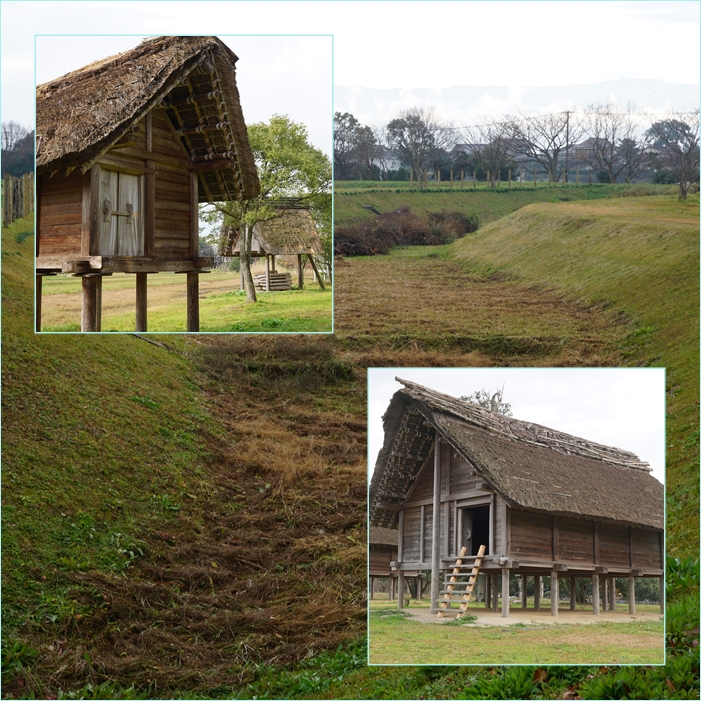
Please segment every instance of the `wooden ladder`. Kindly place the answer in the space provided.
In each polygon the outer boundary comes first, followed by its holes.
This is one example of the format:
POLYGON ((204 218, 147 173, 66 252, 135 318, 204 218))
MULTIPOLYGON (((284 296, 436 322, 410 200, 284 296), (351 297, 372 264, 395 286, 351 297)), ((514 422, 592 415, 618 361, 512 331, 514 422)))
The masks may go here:
MULTIPOLYGON (((457 613, 456 618, 462 617, 466 612, 482 562, 483 557, 486 549, 486 545, 481 545, 475 560, 467 585, 466 589, 463 593, 463 599, 457 613)), ((461 573, 463 558, 466 554, 467 548, 463 547, 460 552, 451 577, 446 589, 445 598, 440 604, 440 609, 437 614, 437 618, 444 618, 447 609, 452 600, 454 586, 461 573)))

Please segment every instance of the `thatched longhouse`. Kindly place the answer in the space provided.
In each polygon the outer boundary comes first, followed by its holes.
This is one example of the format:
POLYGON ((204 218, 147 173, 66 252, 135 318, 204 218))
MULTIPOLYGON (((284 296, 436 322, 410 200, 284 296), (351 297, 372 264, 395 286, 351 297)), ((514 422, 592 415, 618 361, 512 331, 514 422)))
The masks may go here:
POLYGON ((259 194, 259 184, 236 85, 235 73, 236 55, 216 37, 160 37, 144 40, 134 49, 94 63, 37 87, 37 274, 70 273, 84 276, 83 330, 99 330, 100 276, 117 272, 137 272, 137 330, 146 330, 146 274, 166 271, 188 273, 188 330, 198 330, 197 274, 214 264, 211 258, 199 257, 198 226, 198 203, 253 198, 259 194))
MULTIPOLYGON (((270 289, 270 277, 276 274, 275 257, 282 255, 296 255, 298 262, 298 288, 303 289, 303 269, 302 264, 304 256, 308 257, 321 288, 324 289, 324 283, 314 261, 313 255, 323 255, 323 246, 310 210, 305 206, 297 204, 278 204, 279 215, 274 218, 256 223, 253 227, 251 249, 251 257, 266 257, 266 273, 267 289, 270 289)), ((220 237, 220 255, 236 257, 240 255, 240 232, 224 224, 220 237)))
MULTIPOLYGON (((490 581, 485 589, 496 611, 499 597, 498 576, 502 578, 502 615, 509 616, 509 574, 523 575, 523 592, 527 577, 535 577, 534 589, 540 591, 540 577, 551 577, 556 592, 558 576, 568 577, 573 592, 577 578, 592 578, 593 613, 599 613, 599 578, 608 584, 604 605, 610 600, 613 578, 628 577, 632 593, 630 600, 634 611, 634 577, 662 577, 664 557, 664 487, 650 473, 650 467, 630 452, 598 444, 550 429, 497 414, 397 377, 405 387, 395 393, 384 416, 385 441, 376 463, 370 489, 370 526, 398 529, 397 571, 432 570, 432 607, 437 610, 439 598, 439 575, 453 570, 462 548, 466 547, 465 567, 471 568, 481 544, 487 547, 481 571, 490 581)), ((558 597, 552 597, 551 610, 556 616, 558 597)))

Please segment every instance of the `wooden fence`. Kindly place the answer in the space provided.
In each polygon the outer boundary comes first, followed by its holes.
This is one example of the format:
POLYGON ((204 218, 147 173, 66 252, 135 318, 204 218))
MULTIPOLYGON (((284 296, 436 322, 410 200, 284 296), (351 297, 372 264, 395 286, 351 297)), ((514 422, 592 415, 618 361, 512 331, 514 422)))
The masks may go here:
POLYGON ((15 220, 22 217, 27 216, 34 210, 34 173, 28 173, 18 178, 9 175, 5 175, 3 187, 2 222, 2 226, 8 226, 15 220))

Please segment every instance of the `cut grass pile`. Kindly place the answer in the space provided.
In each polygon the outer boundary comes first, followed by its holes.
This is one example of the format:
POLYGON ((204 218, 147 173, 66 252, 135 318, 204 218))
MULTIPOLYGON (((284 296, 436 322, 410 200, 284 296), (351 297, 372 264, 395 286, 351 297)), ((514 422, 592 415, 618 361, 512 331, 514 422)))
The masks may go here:
MULTIPOLYGON (((332 332, 332 293, 329 286, 324 292, 312 278, 305 279, 305 289, 280 292, 258 292, 258 304, 247 304, 245 295, 239 290, 239 273, 217 271, 200 275, 200 332, 332 332)), ((148 279, 148 329, 152 332, 183 332, 187 329, 186 306, 186 282, 184 274, 151 274, 148 279)), ((81 283, 80 278, 59 276, 44 279, 42 290, 42 330, 55 332, 80 331, 81 283)), ((118 274, 103 279, 102 331, 133 331, 135 327, 135 275, 118 274)))
POLYGON ((371 664, 637 664, 662 664, 664 660, 664 622, 601 623, 583 626, 571 625, 530 625, 516 624, 500 627, 481 628, 467 625, 427 624, 401 617, 370 615, 370 651, 369 660, 371 664))

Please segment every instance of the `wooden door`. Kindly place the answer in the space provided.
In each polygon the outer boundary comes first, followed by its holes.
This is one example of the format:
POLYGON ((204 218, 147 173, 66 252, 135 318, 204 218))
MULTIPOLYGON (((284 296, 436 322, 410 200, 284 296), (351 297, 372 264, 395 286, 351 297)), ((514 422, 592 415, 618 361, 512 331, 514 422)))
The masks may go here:
POLYGON ((144 256, 144 228, 143 224, 144 180, 143 176, 108 170, 101 169, 99 204, 101 212, 98 255, 125 256, 144 256))

